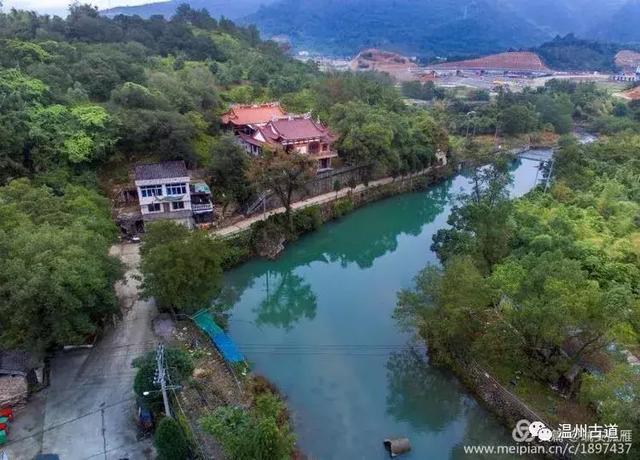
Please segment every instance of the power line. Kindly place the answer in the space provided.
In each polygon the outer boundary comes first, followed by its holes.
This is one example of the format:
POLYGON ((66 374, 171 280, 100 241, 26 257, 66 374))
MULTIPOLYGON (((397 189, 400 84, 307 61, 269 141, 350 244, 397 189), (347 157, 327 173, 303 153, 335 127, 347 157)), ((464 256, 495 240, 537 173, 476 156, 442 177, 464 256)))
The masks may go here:
POLYGON ((7 447, 24 441, 43 434, 50 431, 54 430, 60 427, 77 421, 106 409, 114 407, 124 403, 133 401, 136 399, 132 397, 115 402, 105 405, 99 408, 83 414, 74 418, 64 421, 41 430, 27 436, 10 441, 3 446, 7 447))

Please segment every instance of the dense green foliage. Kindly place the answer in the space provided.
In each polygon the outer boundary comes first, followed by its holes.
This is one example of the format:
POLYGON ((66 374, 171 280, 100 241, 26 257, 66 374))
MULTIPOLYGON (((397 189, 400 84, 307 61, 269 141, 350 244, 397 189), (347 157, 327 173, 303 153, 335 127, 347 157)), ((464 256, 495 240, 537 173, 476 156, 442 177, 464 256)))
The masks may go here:
MULTIPOLYGON (((639 43, 640 39, 636 25, 640 19, 640 9, 634 0, 602 1, 566 0, 511 0, 474 2, 470 3, 438 0, 380 2, 376 1, 320 2, 293 2, 289 0, 244 0, 240 2, 219 3, 212 4, 206 0, 189 0, 193 9, 207 8, 216 17, 221 15, 235 20, 250 15, 248 23, 257 23, 266 35, 281 34, 288 36, 296 47, 344 55, 353 54, 366 47, 385 46, 419 55, 452 57, 452 53, 467 54, 478 54, 490 49, 506 49, 522 46, 523 42, 539 43, 543 40, 570 34, 602 42, 639 43), (259 10, 260 5, 269 5, 265 10, 259 10), (281 20, 285 11, 288 21, 281 20)), ((569 49, 550 51, 557 56, 566 56, 566 61, 557 60, 559 65, 574 64, 570 69, 597 69, 599 49, 588 50, 589 42, 571 44, 574 54, 569 49), (591 63, 595 67, 584 67, 591 63)), ((137 15, 147 18, 155 14, 169 17, 179 10, 180 0, 154 2, 144 5, 108 9, 108 15, 122 14, 137 15)))
POLYGON ((640 378, 622 355, 611 350, 638 349, 640 334, 640 262, 638 222, 640 199, 637 179, 639 172, 640 138, 636 135, 624 135, 585 146, 568 137, 563 140, 556 161, 556 176, 548 194, 538 189, 522 199, 509 203, 503 193, 505 181, 499 174, 488 175, 451 215, 452 228, 438 233, 434 239, 434 246, 443 264, 442 268, 429 267, 417 279, 417 290, 400 293, 396 315, 405 323, 418 324, 434 350, 444 352, 440 355, 477 360, 504 378, 511 379, 515 373, 523 375, 526 381, 557 385, 570 396, 578 393, 606 422, 619 424, 627 429, 638 429, 640 402, 637 390, 640 378), (584 385, 566 377, 575 364, 581 370, 599 368, 598 372, 586 376, 584 385), (610 372, 599 364, 603 359, 616 369, 610 372))
MULTIPOLYGON (((8 184, 0 205, 21 218, 3 220, 2 252, 8 262, 2 268, 3 292, 2 307, 14 323, 1 331, 7 345, 40 349, 61 344, 81 342, 96 332, 102 321, 117 310, 112 287, 120 272, 106 252, 115 235, 104 200, 97 195, 98 187, 125 181, 131 164, 179 158, 211 175, 215 199, 225 208, 232 203, 242 208, 267 186, 290 195, 287 184, 280 181, 276 170, 269 176, 248 174, 256 162, 219 130, 219 116, 229 103, 281 100, 288 110, 312 112, 338 132, 344 130, 336 146, 348 163, 364 162, 381 173, 399 174, 429 165, 437 148, 448 150, 447 132, 430 116, 406 107, 389 78, 375 74, 320 75, 315 67, 286 57, 273 42, 261 42, 254 27, 238 27, 227 19, 214 20, 208 13, 183 6, 173 19, 99 16, 94 8, 74 4, 65 19, 18 11, 0 14, 0 185, 8 184), (24 261, 43 264, 42 284, 51 273, 58 273, 59 284, 50 281, 46 289, 37 286, 24 261), (353 124, 358 130, 376 136, 370 141, 348 125, 353 124), (14 180, 29 177, 31 186, 14 180), (55 251, 42 251, 41 247, 60 247, 55 251), (87 274, 77 280, 73 273, 87 274), (15 316, 14 311, 32 312, 15 316)), ((155 296, 161 307, 191 310, 203 307, 218 290, 221 268, 244 256, 224 250, 220 244, 199 234, 190 236, 168 228, 162 238, 152 229, 143 247, 144 294, 155 296)), ((297 190, 310 174, 304 173, 293 181, 297 190)), ((318 225, 313 215, 309 221, 293 223, 306 227, 318 225)))
POLYGON ((550 68, 556 70, 588 70, 611 71, 616 70, 614 59, 616 54, 622 49, 629 49, 629 45, 623 46, 617 44, 580 39, 576 38, 573 34, 569 34, 563 37, 558 37, 537 47, 532 50, 540 55, 544 63, 550 68))
POLYGON ((254 27, 241 28, 226 20, 216 21, 204 11, 195 11, 185 6, 169 21, 157 17, 149 20, 123 16, 110 19, 98 15, 94 9, 87 6, 73 5, 66 20, 19 11, 0 15, 0 105, 0 149, 1 181, 25 174, 36 174, 61 168, 77 172, 94 170, 102 163, 120 159, 135 160, 140 158, 179 159, 206 164, 215 153, 214 137, 217 132, 217 116, 223 109, 223 101, 245 102, 282 97, 288 92, 297 92, 309 83, 313 70, 305 64, 286 58, 273 43, 262 43, 254 27))
POLYGON ((256 397, 253 406, 248 410, 237 407, 220 407, 207 416, 203 418, 201 422, 205 430, 215 436, 221 444, 228 457, 239 460, 283 460, 291 458, 294 446, 295 438, 290 428, 285 406, 278 396, 267 391, 256 397))
POLYGON ((435 86, 435 84, 431 81, 424 83, 418 81, 402 82, 402 92, 405 97, 416 99, 425 100, 442 99, 445 95, 444 89, 435 86))
POLYGON ((314 160, 301 155, 290 155, 279 149, 272 151, 267 151, 253 162, 248 172, 248 176, 261 191, 272 190, 278 197, 285 209, 286 217, 291 218, 291 206, 294 192, 300 190, 313 177, 316 166, 314 160))
POLYGON ((142 259, 140 269, 143 276, 142 295, 148 297, 154 297, 161 310, 176 310, 187 313, 192 313, 207 306, 219 291, 222 283, 222 268, 227 248, 223 243, 211 237, 205 231, 191 231, 179 224, 169 221, 159 221, 147 225, 147 232, 141 250, 142 259))
MULTIPOLYGON (((436 101, 429 110, 432 117, 451 134, 467 137, 475 135, 493 135, 511 137, 527 134, 535 144, 535 137, 545 132, 564 134, 570 132, 574 120, 587 123, 596 124, 613 117, 617 119, 612 113, 613 103, 608 93, 592 83, 578 83, 553 79, 546 83, 544 87, 535 89, 525 88, 523 92, 515 93, 500 91, 497 97, 487 100, 486 94, 477 91, 470 93, 466 99, 458 98, 445 93, 445 101, 436 101)), ((472 150, 476 147, 471 139, 468 149, 472 150)))
POLYGON ((43 351, 51 347, 86 343, 95 333, 102 321, 119 311, 112 284, 119 278, 121 271, 119 263, 108 255, 108 248, 115 235, 115 228, 110 219, 108 203, 95 192, 83 186, 67 184, 55 189, 21 178, 0 189, 0 315, 1 319, 0 340, 4 347, 43 351))
MULTIPOLYGON (((247 203, 253 193, 253 186, 249 181, 247 174, 249 166, 249 157, 236 141, 231 135, 225 135, 216 142, 212 149, 212 154, 209 163, 209 168, 213 185, 213 191, 214 195, 220 197, 224 207, 233 202, 235 202, 242 206, 247 203)), ((221 214, 225 214, 225 209, 223 209, 221 214)))
POLYGON ((183 460, 188 458, 189 450, 189 446, 186 438, 178 422, 169 417, 165 417, 159 423, 154 436, 154 444, 156 448, 158 460, 183 460))
POLYGON ((473 174, 474 187, 472 192, 462 197, 462 206, 454 206, 448 219, 449 228, 441 229, 434 235, 432 249, 437 252, 443 262, 459 254, 469 254, 473 256, 477 265, 485 272, 490 272, 494 265, 509 253, 509 242, 514 230, 511 218, 512 203, 509 199, 505 186, 511 181, 506 165, 492 167, 487 167, 475 170, 473 174))

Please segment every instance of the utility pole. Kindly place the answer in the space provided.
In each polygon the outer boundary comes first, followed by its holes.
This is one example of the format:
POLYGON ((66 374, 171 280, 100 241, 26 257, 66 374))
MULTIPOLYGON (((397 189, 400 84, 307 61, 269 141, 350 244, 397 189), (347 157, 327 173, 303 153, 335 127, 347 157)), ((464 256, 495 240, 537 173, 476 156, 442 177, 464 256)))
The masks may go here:
POLYGON ((157 366, 156 371, 156 375, 154 379, 154 383, 160 385, 164 404, 165 414, 167 417, 171 417, 171 413, 169 403, 167 392, 166 379, 166 372, 164 358, 164 345, 160 344, 157 348, 156 353, 156 360, 157 366))

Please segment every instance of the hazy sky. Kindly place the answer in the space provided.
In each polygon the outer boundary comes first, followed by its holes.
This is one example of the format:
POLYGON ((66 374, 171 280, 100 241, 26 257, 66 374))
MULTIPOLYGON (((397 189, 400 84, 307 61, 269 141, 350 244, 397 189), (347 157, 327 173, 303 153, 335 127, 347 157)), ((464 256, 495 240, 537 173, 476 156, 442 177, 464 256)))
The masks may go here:
MULTIPOLYGON (((43 13, 65 15, 67 10, 68 6, 74 0, 0 0, 3 5, 3 10, 6 11, 13 7, 19 9, 34 10, 43 13)), ((132 5, 148 3, 160 0, 89 0, 81 3, 89 3, 97 6, 102 9, 112 7, 126 5, 132 5)))

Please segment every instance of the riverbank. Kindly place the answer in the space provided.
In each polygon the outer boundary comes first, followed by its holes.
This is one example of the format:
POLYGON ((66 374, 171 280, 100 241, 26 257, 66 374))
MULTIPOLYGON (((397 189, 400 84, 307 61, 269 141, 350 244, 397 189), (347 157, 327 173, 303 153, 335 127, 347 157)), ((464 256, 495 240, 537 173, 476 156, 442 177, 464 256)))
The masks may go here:
MULTIPOLYGON (((298 211, 313 206, 320 206, 325 205, 346 197, 361 195, 366 192, 383 186, 400 182, 411 181, 419 177, 426 176, 435 171, 447 170, 445 166, 444 167, 428 168, 422 171, 405 176, 399 177, 388 177, 373 181, 368 184, 360 184, 353 188, 349 187, 344 187, 337 191, 323 194, 292 203, 291 210, 298 211)), ((227 238, 235 236, 250 229, 255 223, 266 220, 273 216, 286 213, 286 209, 283 206, 275 209, 249 217, 224 227, 212 230, 211 234, 218 237, 227 238)))
POLYGON ((372 182, 367 186, 362 184, 354 188, 345 188, 337 192, 322 195, 292 204, 294 212, 292 218, 293 228, 289 229, 284 217, 285 211, 283 207, 245 220, 231 228, 213 231, 212 234, 225 239, 233 249, 231 258, 225 263, 225 270, 235 267, 256 257, 276 258, 284 249, 286 244, 294 241, 304 234, 317 230, 325 223, 342 217, 370 203, 400 194, 424 189, 454 174, 452 166, 441 166, 398 178, 386 178, 372 182))
MULTIPOLYGON (((301 448, 313 458, 335 458, 335 446, 339 444, 341 457, 378 458, 383 454, 381 443, 386 436, 401 435, 410 437, 417 459, 428 453, 435 458, 449 458, 475 439, 498 445, 509 442, 509 432, 473 399, 454 375, 427 365, 423 347, 415 348, 412 335, 400 329, 392 316, 398 290, 408 287, 425 262, 435 260, 430 248, 433 235, 446 225, 450 209, 459 193, 469 190, 469 176, 454 174, 441 181, 433 180, 424 192, 399 194, 372 202, 309 233, 291 245, 275 260, 255 258, 226 272, 222 301, 231 306, 233 313, 229 322, 229 333, 257 372, 276 384, 286 396, 301 448)), ((511 163, 514 179, 512 194, 520 197, 534 186, 538 163, 529 159, 511 163)))

